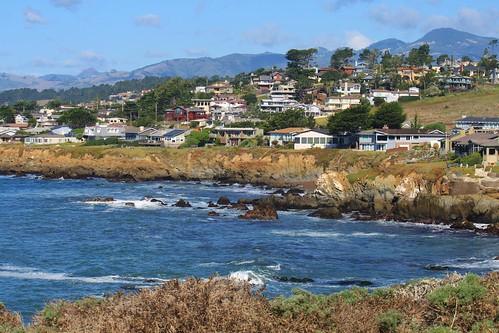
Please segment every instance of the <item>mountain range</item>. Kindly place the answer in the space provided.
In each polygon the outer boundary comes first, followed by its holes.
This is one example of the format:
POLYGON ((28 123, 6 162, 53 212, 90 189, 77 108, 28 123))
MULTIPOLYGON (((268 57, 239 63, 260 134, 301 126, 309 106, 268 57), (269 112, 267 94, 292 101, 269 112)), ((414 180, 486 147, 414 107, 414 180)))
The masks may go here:
MULTIPOLYGON (((167 60, 140 68, 129 72, 113 70, 108 72, 99 72, 94 69, 88 69, 77 75, 66 75, 52 74, 41 76, 20 75, 4 73, 0 73, 0 91, 21 88, 28 88, 40 90, 47 89, 67 89, 73 87, 80 88, 103 84, 112 84, 122 80, 139 79, 150 76, 157 77, 169 77, 178 76, 186 78, 201 76, 233 76, 242 72, 250 72, 260 68, 270 68, 274 66, 281 68, 285 67, 287 62, 284 54, 272 53, 267 53, 257 54, 242 54, 236 53, 216 58, 207 57, 197 58, 186 58, 167 60)), ((409 43, 393 38, 382 40, 367 47, 371 49, 388 50, 393 54, 406 53, 413 48, 426 43, 430 45, 432 55, 448 54, 458 58, 464 56, 468 56, 474 59, 479 59, 484 50, 494 38, 480 36, 449 28, 439 28, 431 31, 418 40, 409 43)), ((333 52, 319 46, 315 62, 320 66, 327 66, 333 52)))

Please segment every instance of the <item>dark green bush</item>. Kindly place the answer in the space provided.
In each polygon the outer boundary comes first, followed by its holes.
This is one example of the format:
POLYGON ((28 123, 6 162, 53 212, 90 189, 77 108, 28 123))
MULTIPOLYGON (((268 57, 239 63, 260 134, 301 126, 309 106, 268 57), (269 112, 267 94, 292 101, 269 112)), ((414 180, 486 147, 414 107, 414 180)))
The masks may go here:
POLYGON ((466 305, 482 298, 486 293, 487 289, 481 285, 480 279, 477 275, 469 274, 455 286, 449 285, 436 289, 427 296, 429 301, 434 305, 443 308, 450 306, 454 306, 456 303, 460 305, 466 305))
POLYGON ((397 327, 401 324, 403 317, 403 315, 399 312, 395 310, 388 310, 388 311, 379 315, 377 319, 380 333, 396 333, 397 331, 397 327))

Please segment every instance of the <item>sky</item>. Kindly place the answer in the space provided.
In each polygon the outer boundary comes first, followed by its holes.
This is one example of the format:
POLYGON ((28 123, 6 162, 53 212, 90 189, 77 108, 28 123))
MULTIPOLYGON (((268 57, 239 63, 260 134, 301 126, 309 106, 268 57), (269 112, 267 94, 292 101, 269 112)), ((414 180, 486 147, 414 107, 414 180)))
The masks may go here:
POLYGON ((397 38, 407 42, 416 40, 433 28, 450 27, 484 36, 499 37, 499 0, 414 0, 410 1, 388 0, 145 0, 0 0, 0 11, 3 15, 0 24, 0 72, 41 75, 50 73, 65 74, 76 74, 87 68, 94 68, 100 71, 119 70, 132 70, 168 59, 205 56, 216 57, 232 53, 286 52, 289 48, 324 47, 331 49, 344 46, 360 49, 385 38, 397 38))

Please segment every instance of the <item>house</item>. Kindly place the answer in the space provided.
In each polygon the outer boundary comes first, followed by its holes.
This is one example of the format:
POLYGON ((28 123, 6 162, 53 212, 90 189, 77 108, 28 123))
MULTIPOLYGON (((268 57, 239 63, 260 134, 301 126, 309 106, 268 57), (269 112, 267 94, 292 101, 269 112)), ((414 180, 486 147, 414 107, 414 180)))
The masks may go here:
POLYGON ((211 110, 211 106, 212 100, 210 99, 192 99, 193 104, 196 109, 200 109, 204 110, 206 114, 210 114, 211 110))
POLYGON ((409 81, 413 83, 418 83, 422 76, 424 76, 429 70, 425 68, 420 67, 408 66, 402 66, 397 69, 397 74, 401 76, 404 81, 409 81))
POLYGON ((361 93, 361 83, 349 82, 344 81, 346 82, 340 82, 340 83, 339 87, 336 87, 335 92, 340 94, 341 96, 356 95, 357 95, 361 93))
POLYGON ((208 119, 208 113, 203 109, 190 108, 176 107, 178 108, 167 110, 165 111, 164 120, 172 122, 187 122, 199 120, 204 120, 208 119))
POLYGON ((472 88, 473 84, 473 80, 469 77, 458 75, 453 75, 448 77, 444 76, 439 76, 438 79, 441 86, 446 89, 455 90, 467 90, 472 88))
POLYGON ((439 149, 443 148, 447 134, 437 130, 410 129, 376 129, 363 131, 358 134, 358 149, 366 151, 385 151, 397 148, 405 148, 410 151, 414 146, 429 145, 432 147, 438 146, 439 149))
POLYGON ((474 133, 460 137, 452 141, 452 146, 455 153, 461 156, 468 155, 477 152, 483 155, 483 163, 485 166, 498 165, 499 161, 499 133, 474 133))
POLYGON ((232 94, 233 92, 233 88, 231 84, 227 81, 223 81, 225 82, 218 82, 213 84, 206 87, 206 92, 208 93, 212 93, 216 95, 219 94, 232 94))
POLYGON ((361 96, 359 95, 350 95, 346 96, 332 96, 328 97, 325 103, 325 110, 328 111, 340 111, 348 109, 353 106, 362 104, 361 103, 361 96))
POLYGON ((121 125, 113 125, 101 124, 103 125, 87 126, 85 127, 83 137, 87 140, 91 141, 96 140, 105 140, 113 138, 121 139, 125 139, 125 134, 127 126, 121 125))
POLYGON ((286 99, 292 99, 295 97, 296 91, 295 86, 292 84, 281 84, 277 86, 277 87, 270 91, 270 98, 273 99, 277 99, 281 98, 286 99))
POLYGON ((299 150, 315 148, 322 148, 320 149, 329 148, 334 148, 333 141, 333 136, 326 131, 319 129, 311 129, 304 132, 299 133, 294 136, 294 149, 299 150))
POLYGON ((23 140, 24 136, 18 134, 18 130, 14 128, 2 128, 4 129, 0 129, 0 142, 1 144, 12 143, 20 142, 23 140))
POLYGON ((273 97, 269 99, 264 99, 261 101, 260 108, 262 112, 269 112, 271 113, 284 112, 290 109, 298 107, 299 103, 295 100, 284 97, 273 97))
POLYGON ((283 145, 289 143, 294 143, 295 139, 294 141, 295 136, 306 131, 308 131, 311 129, 307 128, 301 128, 294 127, 290 128, 287 128, 271 131, 267 133, 269 137, 269 142, 270 146, 283 145))
POLYGON ((59 135, 68 136, 72 133, 72 129, 70 127, 66 126, 60 126, 53 128, 51 131, 51 133, 59 135))
POLYGON ((212 132, 209 136, 214 139, 219 140, 221 144, 225 144, 227 146, 239 146, 244 140, 253 139, 257 138, 259 136, 263 136, 263 130, 256 128, 237 128, 221 127, 212 128, 212 132))
POLYGON ((110 125, 117 124, 125 124, 129 121, 128 120, 127 118, 117 117, 109 117, 105 116, 107 117, 98 117, 98 120, 102 122, 106 123, 110 125))
POLYGON ((179 129, 156 129, 150 128, 143 131, 138 134, 139 140, 140 145, 154 146, 177 147, 185 142, 185 136, 189 133, 185 130, 179 129))
POLYGON ((41 134, 28 137, 24 138, 24 143, 28 145, 49 145, 53 144, 74 143, 78 142, 78 141, 75 137, 60 135, 49 133, 45 134, 41 134))
POLYGON ((462 130, 467 130, 471 128, 475 129, 484 130, 499 130, 499 117, 483 117, 467 116, 460 119, 455 122, 457 128, 464 129, 462 130))
POLYGON ((374 89, 372 90, 368 99, 373 106, 374 104, 374 100, 377 98, 382 98, 385 102, 389 103, 394 102, 398 102, 400 97, 419 97, 420 93, 419 88, 415 87, 411 87, 407 90, 403 90, 391 91, 383 89, 374 89))
POLYGON ((15 116, 15 124, 28 124, 28 118, 22 115, 19 114, 15 116))

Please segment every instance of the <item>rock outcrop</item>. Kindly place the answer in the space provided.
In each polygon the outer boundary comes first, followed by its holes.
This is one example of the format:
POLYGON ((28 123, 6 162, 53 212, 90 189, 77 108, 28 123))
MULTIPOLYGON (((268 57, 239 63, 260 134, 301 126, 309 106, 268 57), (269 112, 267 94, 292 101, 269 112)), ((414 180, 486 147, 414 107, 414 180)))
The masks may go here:
POLYGON ((244 215, 238 216, 242 219, 249 220, 277 220, 278 218, 278 214, 275 208, 270 205, 266 204, 260 204, 255 206, 252 210, 248 210, 244 215))

